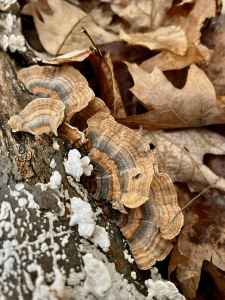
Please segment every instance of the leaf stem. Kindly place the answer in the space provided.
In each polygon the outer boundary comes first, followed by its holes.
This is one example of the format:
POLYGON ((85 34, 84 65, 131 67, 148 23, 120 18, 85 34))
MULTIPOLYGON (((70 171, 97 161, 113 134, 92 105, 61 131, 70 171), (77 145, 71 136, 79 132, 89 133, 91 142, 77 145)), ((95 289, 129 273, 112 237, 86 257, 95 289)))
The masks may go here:
POLYGON ((199 197, 208 190, 216 184, 219 180, 225 176, 225 173, 219 177, 215 182, 210 185, 195 197, 186 205, 178 212, 166 228, 168 228, 174 221, 181 212, 185 209, 199 197))
POLYGON ((89 38, 93 45, 97 53, 100 57, 101 58, 102 58, 102 54, 99 48, 98 48, 93 40, 87 31, 84 27, 81 27, 81 32, 83 33, 89 38))

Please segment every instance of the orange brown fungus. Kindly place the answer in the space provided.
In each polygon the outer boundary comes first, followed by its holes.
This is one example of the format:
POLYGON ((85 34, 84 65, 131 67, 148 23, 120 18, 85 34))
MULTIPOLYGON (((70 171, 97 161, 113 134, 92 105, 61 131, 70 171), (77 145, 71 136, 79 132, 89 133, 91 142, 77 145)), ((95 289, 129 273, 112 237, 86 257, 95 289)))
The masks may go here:
POLYGON ((170 240, 174 238, 179 233, 183 223, 183 216, 181 213, 171 225, 167 227, 174 216, 180 210, 176 193, 172 182, 167 174, 159 173, 148 144, 140 135, 135 133, 130 129, 117 123, 108 113, 98 112, 88 120, 88 127, 86 135, 92 142, 92 147, 90 151, 89 156, 94 167, 97 183, 97 188, 94 198, 98 199, 103 198, 111 201, 113 208, 117 209, 122 213, 119 213, 116 222, 124 236, 127 240, 137 265, 141 269, 148 269, 158 261, 163 260, 169 253, 173 246, 170 240))
POLYGON ((12 131, 22 131, 31 133, 37 136, 43 133, 50 134, 48 133, 53 132, 57 136, 57 130, 58 126, 62 123, 64 116, 64 111, 65 107, 63 103, 53 99, 49 98, 39 98, 34 100, 27 105, 23 111, 18 115, 13 116, 8 122, 12 128, 12 131))
POLYGON ((84 133, 78 130, 78 128, 72 126, 66 122, 64 122, 60 128, 59 130, 59 134, 66 137, 70 140, 71 144, 75 145, 76 147, 80 147, 86 143, 87 143, 87 139, 85 137, 84 133))
POLYGON ((61 100, 65 105, 65 113, 67 117, 67 120, 69 120, 75 112, 79 111, 88 105, 89 101, 94 100, 94 94, 92 90, 88 87, 88 83, 87 81, 80 72, 71 66, 44 66, 42 67, 35 65, 28 68, 20 70, 18 73, 19 80, 23 82, 29 91, 35 95, 41 97, 47 97, 51 98, 55 100, 61 100))
POLYGON ((105 113, 99 112, 88 120, 88 127, 86 135, 92 142, 92 147, 89 155, 91 160, 95 167, 97 178, 97 191, 94 197, 97 198, 101 197, 111 201, 114 208, 118 209, 122 212, 125 212, 124 206, 129 207, 137 207, 147 201, 151 182, 153 177, 153 162, 154 160, 148 145, 139 134, 134 133, 131 129, 117 123, 111 115, 105 113))
POLYGON ((170 240, 178 235, 183 225, 183 215, 180 214, 169 227, 168 225, 175 215, 180 209, 178 205, 177 196, 172 182, 167 174, 158 173, 158 168, 154 165, 154 174, 149 193, 149 199, 143 204, 140 207, 132 209, 128 209, 128 215, 120 214, 120 216, 116 221, 116 222, 124 236, 127 240, 137 265, 141 269, 148 269, 156 263, 156 261, 162 261, 169 253, 173 246, 170 240))
POLYGON ((120 218, 117 219, 116 222, 127 241, 136 263, 139 268, 143 270, 149 269, 151 267, 158 261, 164 260, 169 253, 173 247, 173 246, 170 240, 165 240, 162 236, 160 232, 160 209, 154 199, 150 199, 138 208, 128 209, 128 215, 120 214, 120 218))
POLYGON ((70 123, 71 125, 79 127, 79 130, 83 130, 87 128, 87 120, 89 119, 98 112, 104 112, 108 114, 110 113, 104 101, 97 97, 94 98, 94 99, 90 101, 86 107, 80 111, 74 114, 74 115, 71 119, 70 123))

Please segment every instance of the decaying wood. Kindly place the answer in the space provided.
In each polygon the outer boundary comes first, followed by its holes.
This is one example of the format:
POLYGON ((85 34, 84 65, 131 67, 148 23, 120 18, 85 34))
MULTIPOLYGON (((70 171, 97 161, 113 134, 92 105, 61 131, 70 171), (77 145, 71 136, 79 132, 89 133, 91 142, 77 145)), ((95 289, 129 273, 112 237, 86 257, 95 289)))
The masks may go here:
MULTIPOLYGON (((62 176, 62 181, 63 191, 67 190, 70 197, 76 196, 81 198, 86 196, 80 185, 76 190, 68 183, 63 163, 64 158, 72 147, 69 141, 63 137, 57 137, 53 135, 48 136, 44 134, 38 137, 36 137, 30 133, 12 132, 8 121, 12 116, 20 113, 29 102, 33 99, 18 80, 16 75, 2 52, 0 52, 0 63, 2 71, 0 74, 0 82, 1 96, 0 101, 2 110, 0 116, 0 170, 1 174, 0 179, 1 192, 0 199, 2 204, 6 199, 11 206, 15 214, 15 219, 14 226, 18 230, 18 234, 11 238, 7 238, 8 244, 15 238, 25 246, 21 248, 24 252, 18 253, 18 262, 26 252, 27 258, 23 265, 17 265, 16 261, 13 267, 17 270, 19 267, 23 273, 18 273, 16 280, 11 274, 7 279, 7 283, 13 280, 14 284, 20 284, 24 279, 24 271, 27 271, 27 266, 35 262, 41 265, 45 275, 55 271, 54 266, 48 256, 44 253, 40 256, 41 252, 36 254, 30 261, 30 249, 35 254, 37 250, 32 244, 36 239, 35 232, 51 232, 46 238, 46 242, 50 241, 50 237, 59 234, 57 227, 64 226, 62 237, 70 232, 68 244, 64 245, 60 242, 60 237, 52 240, 59 245, 58 254, 64 251, 69 261, 67 264, 62 260, 57 261, 59 268, 63 267, 65 271, 65 275, 68 279, 71 267, 80 272, 83 263, 78 250, 80 239, 77 228, 69 226, 69 218, 65 217, 70 213, 66 207, 64 216, 60 216, 59 198, 65 205, 67 201, 64 192, 61 196, 50 189, 43 193, 39 187, 33 186, 37 183, 48 183, 53 171, 58 171, 62 176), (23 217, 15 212, 18 202, 10 193, 9 186, 12 191, 15 191, 17 182, 23 183, 26 190, 33 195, 40 208, 40 217, 36 214, 36 210, 31 209, 27 209, 27 213, 30 217, 30 222, 34 224, 31 231, 23 223, 23 217), (53 224, 47 216, 52 214, 57 216, 53 224), (54 158, 56 164, 56 168, 52 169, 49 162, 54 158), (53 143, 57 143, 59 147, 59 151, 53 148, 53 143), (17 225, 17 218, 22 218, 22 225, 17 225), (22 230, 26 230, 26 235, 21 235, 22 230), (78 193, 79 189, 81 194, 78 193)), ((135 283, 131 276, 131 271, 135 270, 142 286, 139 283, 136 287, 144 292, 145 288, 143 288, 144 282, 149 276, 141 272, 136 266, 129 263, 124 257, 123 250, 129 247, 124 245, 123 238, 118 228, 115 224, 110 224, 110 232, 113 231, 113 237, 110 237, 111 243, 111 247, 107 254, 110 261, 114 261, 117 269, 130 281, 135 283)), ((21 292, 25 300, 31 300, 34 290, 30 289, 27 294, 22 291, 21 292)), ((99 214, 97 224, 106 227, 108 223, 99 214)), ((35 289, 35 280, 38 275, 35 271, 32 275, 33 287, 35 289)), ((19 293, 15 286, 13 297, 17 299, 19 293)), ((53 281, 53 277, 49 279, 43 284, 50 285, 53 281)), ((89 199, 93 210, 96 210, 95 202, 89 199)), ((27 195, 20 191, 22 198, 27 199, 27 195)), ((5 243, 4 238, 1 243, 5 243)))

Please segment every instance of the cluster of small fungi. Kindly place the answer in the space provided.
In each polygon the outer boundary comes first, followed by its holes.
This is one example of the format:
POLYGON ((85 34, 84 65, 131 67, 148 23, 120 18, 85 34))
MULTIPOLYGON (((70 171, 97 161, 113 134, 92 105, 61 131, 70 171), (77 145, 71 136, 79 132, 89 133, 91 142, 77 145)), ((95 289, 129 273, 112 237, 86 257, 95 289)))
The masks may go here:
POLYGON ((154 163, 154 158, 148 144, 141 135, 115 121, 106 105, 101 99, 97 98, 89 87, 87 81, 80 72, 70 65, 58 66, 42 66, 35 65, 20 71, 17 76, 25 85, 29 91, 39 98, 34 100, 18 115, 12 117, 9 121, 13 131, 25 131, 37 135, 52 132, 57 135, 57 128, 60 135, 65 135, 76 148, 89 143, 89 156, 94 168, 93 172, 96 176, 97 186, 94 198, 98 200, 102 198, 111 202, 113 208, 120 211, 119 217, 116 222, 127 241, 138 267, 143 270, 148 269, 158 261, 163 260, 169 253, 173 246, 171 241, 180 231, 183 224, 183 215, 179 214, 174 221, 170 223, 179 210, 177 196, 172 181, 168 175, 159 173, 158 168, 154 163), (85 121, 88 126, 85 134, 71 125, 71 120, 77 119, 85 121))

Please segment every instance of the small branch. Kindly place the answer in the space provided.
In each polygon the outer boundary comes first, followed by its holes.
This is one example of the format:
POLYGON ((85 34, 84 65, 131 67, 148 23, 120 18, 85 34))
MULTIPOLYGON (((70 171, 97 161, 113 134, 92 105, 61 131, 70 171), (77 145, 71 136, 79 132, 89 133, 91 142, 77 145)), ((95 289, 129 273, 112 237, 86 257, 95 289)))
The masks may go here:
POLYGON ((225 176, 225 173, 219 177, 215 182, 210 185, 195 197, 186 205, 178 212, 166 228, 168 228, 174 221, 181 212, 185 209, 198 198, 204 193, 207 191, 216 184, 219 180, 225 176))
POLYGON ((84 27, 81 27, 81 32, 83 33, 89 38, 93 45, 96 50, 97 54, 101 57, 99 58, 102 58, 102 54, 99 48, 98 48, 93 40, 87 31, 84 27))

